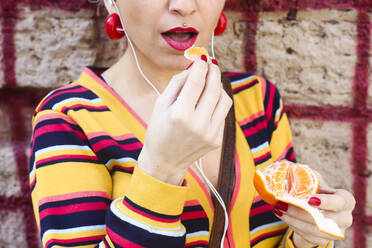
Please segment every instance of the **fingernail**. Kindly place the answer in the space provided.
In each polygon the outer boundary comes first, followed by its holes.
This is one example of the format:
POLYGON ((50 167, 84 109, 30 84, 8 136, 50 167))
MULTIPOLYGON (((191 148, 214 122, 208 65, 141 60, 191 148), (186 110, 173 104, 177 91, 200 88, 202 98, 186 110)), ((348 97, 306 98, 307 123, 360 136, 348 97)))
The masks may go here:
POLYGON ((204 55, 201 55, 201 59, 206 62, 207 62, 207 58, 206 55, 202 54, 204 55))
POLYGON ((212 63, 218 66, 219 65, 217 61, 218 60, 212 59, 212 63))
POLYGON ((191 65, 192 66, 194 62, 192 62, 186 69, 187 71, 190 67, 191 69, 191 65))
POLYGON ((276 208, 282 211, 287 211, 288 209, 288 204, 283 202, 279 202, 275 204, 275 208, 276 208))
POLYGON ((308 202, 308 204, 315 206, 320 206, 321 202, 321 200, 319 198, 315 197, 311 197, 308 202))
POLYGON ((273 213, 279 216, 282 216, 283 214, 279 209, 275 208, 273 208, 272 211, 273 213))

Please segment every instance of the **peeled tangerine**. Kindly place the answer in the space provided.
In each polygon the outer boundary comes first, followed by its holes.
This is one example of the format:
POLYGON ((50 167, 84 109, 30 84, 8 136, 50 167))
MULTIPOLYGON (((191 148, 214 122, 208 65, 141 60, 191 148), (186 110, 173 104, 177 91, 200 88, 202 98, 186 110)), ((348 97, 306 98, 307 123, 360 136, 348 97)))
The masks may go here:
POLYGON ((191 47, 184 51, 184 56, 188 59, 193 61, 197 58, 204 54, 205 55, 206 55, 208 59, 209 56, 208 52, 205 48, 201 47, 191 47))
POLYGON ((319 231, 343 240, 344 237, 338 225, 331 219, 325 217, 319 209, 308 204, 308 201, 312 195, 318 192, 319 188, 319 179, 314 170, 310 168, 310 166, 283 160, 284 161, 276 162, 268 166, 262 171, 256 170, 254 177, 254 184, 257 191, 264 201, 272 205, 273 205, 280 201, 297 206, 310 214, 314 221, 319 231))

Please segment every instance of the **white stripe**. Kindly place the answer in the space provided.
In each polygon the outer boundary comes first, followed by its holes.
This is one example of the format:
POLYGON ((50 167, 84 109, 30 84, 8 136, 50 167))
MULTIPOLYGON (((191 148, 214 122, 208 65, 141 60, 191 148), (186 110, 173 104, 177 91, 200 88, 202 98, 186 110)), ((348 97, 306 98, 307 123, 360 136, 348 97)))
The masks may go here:
POLYGON ((252 235, 256 232, 261 230, 265 228, 267 228, 278 225, 285 223, 282 221, 278 221, 276 222, 275 222, 263 225, 256 228, 250 231, 250 235, 252 235))
POLYGON ((110 207, 110 209, 116 216, 122 220, 131 224, 137 227, 145 230, 151 233, 152 233, 169 236, 174 237, 180 237, 184 236, 186 231, 183 227, 184 226, 180 225, 175 228, 164 228, 154 227, 149 225, 145 223, 142 223, 136 220, 130 218, 124 215, 118 211, 118 209, 114 206, 118 204, 118 202, 122 201, 122 198, 117 198, 119 199, 114 200, 110 207), (170 231, 166 231, 169 230, 173 230, 174 232, 170 231))
POLYGON ((114 162, 134 162, 138 161, 130 157, 123 157, 125 158, 115 159, 111 159, 104 165, 107 167, 108 167, 114 162))
POLYGON ((266 146, 267 148, 269 144, 267 141, 262 144, 254 148, 251 148, 251 152, 254 153, 258 152, 265 148, 266 146))
POLYGON ((89 99, 82 98, 78 97, 71 97, 73 98, 69 98, 57 103, 54 105, 53 105, 52 109, 55 110, 57 109, 58 105, 63 104, 65 104, 69 102, 76 101, 80 101, 84 102, 95 103, 102 102, 102 99, 101 98, 89 99))
POLYGON ((277 117, 281 112, 281 108, 277 109, 276 114, 275 112, 275 117, 277 117))
POLYGON ((187 234, 186 235, 187 238, 201 235, 209 235, 209 231, 197 231, 199 232, 195 232, 187 234))
POLYGON ((35 153, 35 157, 40 155, 41 154, 46 153, 51 151, 64 150, 90 150, 92 149, 88 146, 70 145, 59 145, 55 146, 49 147, 42 149, 41 149, 36 152, 35 153))
POLYGON ((232 85, 240 83, 248 80, 257 76, 253 75, 251 75, 251 76, 238 80, 234 81, 231 83, 232 85))
POLYGON ((100 242, 99 247, 100 248, 104 248, 104 246, 103 242, 104 241, 100 242))
POLYGON ((42 236, 42 241, 44 244, 44 240, 47 235, 52 234, 62 234, 71 233, 75 233, 83 231, 96 230, 104 229, 107 227, 104 225, 94 225, 92 226, 85 226, 72 228, 64 229, 50 229, 44 233, 43 238, 42 236))

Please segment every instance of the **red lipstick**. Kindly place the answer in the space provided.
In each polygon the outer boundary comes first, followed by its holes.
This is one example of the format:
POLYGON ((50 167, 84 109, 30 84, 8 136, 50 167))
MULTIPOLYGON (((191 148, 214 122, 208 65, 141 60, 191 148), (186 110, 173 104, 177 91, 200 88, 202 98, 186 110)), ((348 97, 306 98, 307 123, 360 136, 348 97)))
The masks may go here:
POLYGON ((174 49, 179 51, 183 51, 191 47, 195 42, 197 38, 198 32, 195 28, 190 27, 186 28, 181 27, 177 27, 166 31, 162 33, 162 36, 165 41, 174 49))

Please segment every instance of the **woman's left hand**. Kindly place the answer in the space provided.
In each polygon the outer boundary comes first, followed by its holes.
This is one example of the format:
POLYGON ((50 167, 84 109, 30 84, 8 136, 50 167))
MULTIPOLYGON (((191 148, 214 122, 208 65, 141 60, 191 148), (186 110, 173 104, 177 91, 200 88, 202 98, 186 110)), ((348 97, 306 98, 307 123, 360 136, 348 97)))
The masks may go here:
MULTIPOLYGON (((318 246, 324 246, 336 238, 325 234, 318 230, 311 216, 305 211, 295 206, 280 202, 275 205, 273 212, 281 219, 288 224, 288 225, 294 232, 292 240, 296 248, 312 248, 318 246)), ((320 185, 318 194, 313 195, 309 200, 309 204, 321 210, 325 217, 334 220, 338 225, 343 233, 344 234, 346 229, 352 225, 353 219, 352 214, 355 204, 355 200, 352 194, 346 190, 330 188, 320 176, 320 185)))

